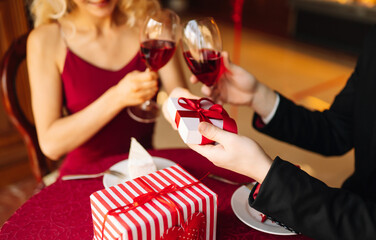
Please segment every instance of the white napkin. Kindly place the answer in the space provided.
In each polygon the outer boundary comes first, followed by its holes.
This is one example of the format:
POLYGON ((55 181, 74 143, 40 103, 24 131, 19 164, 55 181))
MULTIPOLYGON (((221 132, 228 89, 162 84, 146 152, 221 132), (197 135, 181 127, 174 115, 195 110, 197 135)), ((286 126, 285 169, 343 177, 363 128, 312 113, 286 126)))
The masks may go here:
POLYGON ((152 157, 142 146, 135 138, 131 138, 131 144, 129 153, 128 164, 128 172, 131 179, 132 179, 157 171, 157 169, 152 157))

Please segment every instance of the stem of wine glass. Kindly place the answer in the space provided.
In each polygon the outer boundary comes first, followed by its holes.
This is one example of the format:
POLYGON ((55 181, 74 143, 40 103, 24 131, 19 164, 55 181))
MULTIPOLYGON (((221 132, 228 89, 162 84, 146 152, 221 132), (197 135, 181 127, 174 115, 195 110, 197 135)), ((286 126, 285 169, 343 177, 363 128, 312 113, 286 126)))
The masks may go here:
POLYGON ((142 110, 146 110, 145 111, 149 108, 148 107, 151 103, 151 101, 150 100, 146 100, 144 103, 143 102, 141 106, 142 110))

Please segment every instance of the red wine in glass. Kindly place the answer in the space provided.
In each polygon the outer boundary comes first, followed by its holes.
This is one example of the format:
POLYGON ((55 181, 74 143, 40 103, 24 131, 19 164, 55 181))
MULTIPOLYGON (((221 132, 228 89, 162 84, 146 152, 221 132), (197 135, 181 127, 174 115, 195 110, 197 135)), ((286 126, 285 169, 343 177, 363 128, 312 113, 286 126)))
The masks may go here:
POLYGON ((188 66, 191 71, 196 77, 200 81, 213 89, 217 87, 216 83, 225 68, 224 68, 221 54, 222 48, 222 41, 219 30, 217 25, 212 17, 205 17, 190 20, 183 25, 182 36, 183 36, 182 40, 183 55, 188 66))
POLYGON ((197 59, 193 57, 190 51, 183 52, 184 57, 189 68, 192 72, 197 78, 201 82, 208 86, 212 86, 216 82, 220 72, 222 63, 221 53, 217 51, 209 49, 200 49, 199 53, 200 57, 197 59))
POLYGON ((147 40, 141 43, 141 47, 140 49, 142 58, 143 58, 147 66, 153 71, 157 71, 162 67, 170 60, 174 53, 176 48, 175 47, 175 42, 167 40, 158 40, 152 39, 154 40, 147 40))

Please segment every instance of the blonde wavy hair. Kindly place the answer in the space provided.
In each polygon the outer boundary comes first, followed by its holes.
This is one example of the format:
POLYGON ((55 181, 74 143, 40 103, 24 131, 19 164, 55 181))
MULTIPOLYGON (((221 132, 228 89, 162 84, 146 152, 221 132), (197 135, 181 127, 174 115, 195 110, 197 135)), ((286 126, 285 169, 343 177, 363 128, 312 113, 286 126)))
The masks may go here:
MULTIPOLYGON (((54 22, 70 12, 76 7, 75 3, 71 0, 33 0, 30 6, 30 10, 33 17, 34 23, 34 27, 37 27, 43 24, 48 23, 54 22)), ((115 22, 128 24, 131 28, 135 25, 138 19, 143 19, 147 14, 151 14, 156 11, 160 9, 159 3, 155 0, 119 0, 114 11, 115 22)))

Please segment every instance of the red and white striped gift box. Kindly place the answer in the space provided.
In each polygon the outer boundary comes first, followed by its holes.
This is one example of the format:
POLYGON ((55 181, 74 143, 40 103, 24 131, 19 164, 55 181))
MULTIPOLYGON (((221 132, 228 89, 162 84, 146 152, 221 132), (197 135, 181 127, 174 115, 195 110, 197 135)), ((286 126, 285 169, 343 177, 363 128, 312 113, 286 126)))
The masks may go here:
POLYGON ((183 217, 185 222, 194 212, 201 212, 205 214, 206 220, 206 227, 205 231, 207 240, 216 238, 217 206, 217 195, 211 190, 191 175, 179 165, 175 165, 141 177, 134 179, 125 183, 110 187, 93 193, 90 197, 94 229, 94 240, 107 239, 138 239, 149 240, 159 239, 168 228, 179 225, 179 221, 183 217), (172 185, 177 186, 178 190, 159 195, 151 199, 145 203, 137 204, 139 200, 151 193, 160 192, 172 185), (121 212, 116 209, 131 205, 131 208, 121 212), (115 212, 110 215, 109 212, 115 212))

